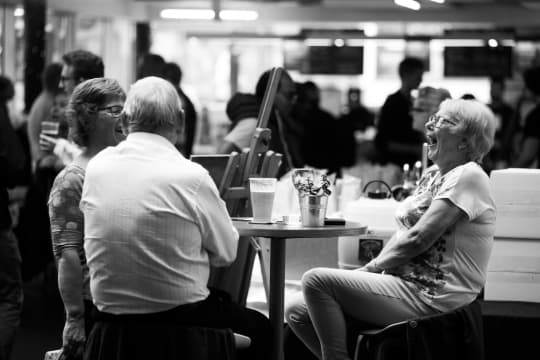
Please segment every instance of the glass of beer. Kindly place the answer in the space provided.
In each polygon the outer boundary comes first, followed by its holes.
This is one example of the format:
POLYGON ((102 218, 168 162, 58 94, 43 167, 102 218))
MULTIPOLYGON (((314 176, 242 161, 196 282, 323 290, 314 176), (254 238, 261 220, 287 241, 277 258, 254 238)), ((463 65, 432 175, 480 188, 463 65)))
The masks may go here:
POLYGON ((276 188, 277 180, 274 178, 249 178, 251 203, 253 214, 253 223, 272 223, 272 212, 276 188))

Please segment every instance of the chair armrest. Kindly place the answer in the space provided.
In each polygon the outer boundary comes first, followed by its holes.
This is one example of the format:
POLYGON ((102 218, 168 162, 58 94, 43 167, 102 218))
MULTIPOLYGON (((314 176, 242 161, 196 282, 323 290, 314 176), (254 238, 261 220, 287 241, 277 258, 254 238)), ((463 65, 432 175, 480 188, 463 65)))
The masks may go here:
POLYGON ((251 339, 248 337, 240 334, 234 333, 233 332, 235 344, 236 349, 244 349, 248 348, 251 344, 251 339))

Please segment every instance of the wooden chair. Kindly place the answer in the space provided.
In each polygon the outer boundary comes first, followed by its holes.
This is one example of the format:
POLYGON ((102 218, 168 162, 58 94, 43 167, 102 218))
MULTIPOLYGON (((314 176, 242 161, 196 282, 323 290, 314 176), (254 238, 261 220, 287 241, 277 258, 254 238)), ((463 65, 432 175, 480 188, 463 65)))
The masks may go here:
MULTIPOLYGON (((282 160, 282 155, 269 150, 271 132, 267 126, 282 71, 282 68, 273 68, 259 112, 257 128, 251 141, 249 149, 245 149, 240 153, 233 153, 229 155, 212 155, 192 156, 192 160, 200 162, 211 171, 215 171, 214 178, 219 191, 226 204, 231 217, 244 217, 251 216, 251 211, 249 187, 249 177, 276 177, 282 160)), ((209 286, 218 288, 227 292, 231 295, 232 299, 240 304, 245 305, 249 288, 254 260, 257 253, 261 248, 255 239, 247 238, 240 238, 236 260, 231 266, 224 268, 213 268, 210 275, 209 286)))

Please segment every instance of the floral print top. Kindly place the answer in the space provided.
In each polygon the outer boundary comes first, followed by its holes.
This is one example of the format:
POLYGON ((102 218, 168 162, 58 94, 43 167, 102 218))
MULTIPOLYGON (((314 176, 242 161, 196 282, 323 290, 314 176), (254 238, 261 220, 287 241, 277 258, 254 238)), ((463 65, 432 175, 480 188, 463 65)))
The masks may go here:
POLYGON ((49 214, 51 226, 52 243, 53 251, 55 258, 59 259, 63 250, 67 248, 73 248, 78 252, 83 272, 83 298, 86 300, 91 300, 89 281, 89 275, 83 246, 84 234, 84 226, 83 215, 79 207, 85 174, 85 169, 75 164, 69 164, 58 174, 53 184, 49 199, 49 214))
POLYGON ((445 199, 462 210, 467 215, 446 230, 440 238, 435 240, 428 250, 414 258, 406 264, 387 270, 386 272, 400 277, 417 292, 422 300, 441 311, 447 311, 472 301, 484 286, 488 259, 491 251, 495 226, 495 207, 490 192, 489 179, 479 165, 472 162, 457 167, 442 175, 436 166, 430 167, 420 180, 415 192, 401 203, 396 215, 400 231, 410 229, 427 210, 434 200, 445 199))

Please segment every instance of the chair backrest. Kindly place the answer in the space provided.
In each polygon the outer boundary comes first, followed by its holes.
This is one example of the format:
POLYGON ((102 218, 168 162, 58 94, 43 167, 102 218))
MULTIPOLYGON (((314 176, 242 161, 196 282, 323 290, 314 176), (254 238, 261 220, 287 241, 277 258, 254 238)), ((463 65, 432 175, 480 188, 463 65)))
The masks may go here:
POLYGON ((480 302, 476 300, 470 304, 448 312, 421 317, 389 325, 383 329, 359 331, 362 336, 358 339, 354 359, 364 359, 383 360, 399 358, 401 354, 408 354, 405 358, 422 360, 435 359, 445 360, 456 359, 484 359, 484 343, 482 317, 480 302))
MULTIPOLYGON (((274 67, 271 72, 259 113, 257 127, 251 141, 249 149, 245 149, 241 154, 232 154, 231 159, 227 164, 218 186, 220 194, 226 203, 231 217, 240 217, 251 216, 249 177, 276 177, 282 160, 282 155, 269 150, 271 131, 266 127, 268 122, 283 69, 274 67)), ((246 301, 251 278, 251 274, 256 252, 249 238, 240 239, 235 262, 226 268, 212 268, 209 281, 209 286, 216 287, 229 293, 235 302, 244 305, 246 301)))

